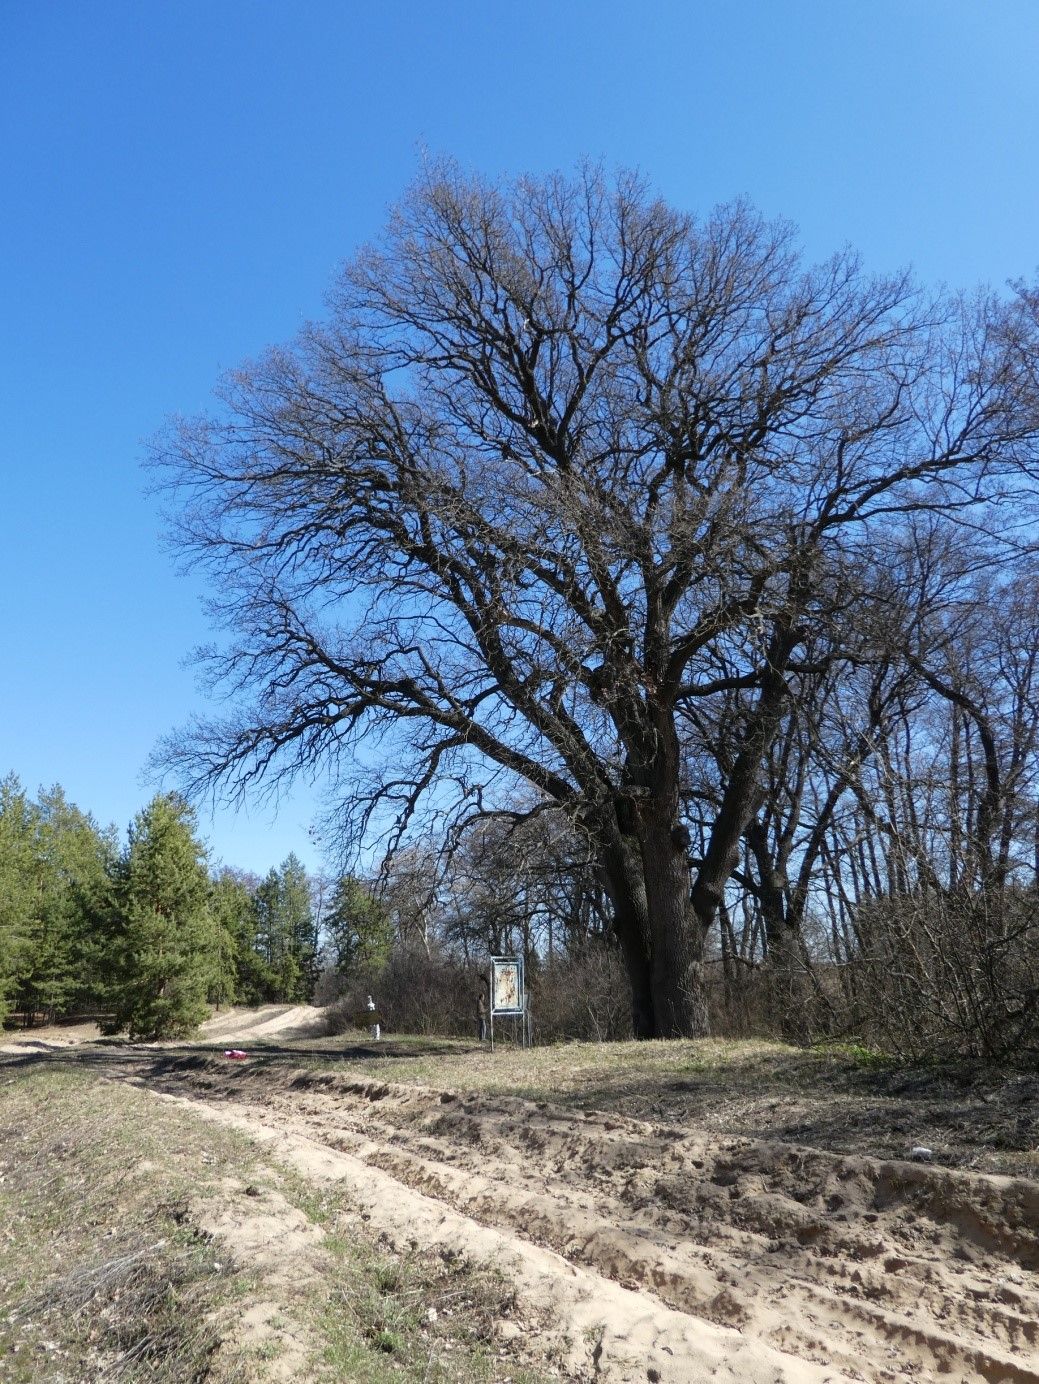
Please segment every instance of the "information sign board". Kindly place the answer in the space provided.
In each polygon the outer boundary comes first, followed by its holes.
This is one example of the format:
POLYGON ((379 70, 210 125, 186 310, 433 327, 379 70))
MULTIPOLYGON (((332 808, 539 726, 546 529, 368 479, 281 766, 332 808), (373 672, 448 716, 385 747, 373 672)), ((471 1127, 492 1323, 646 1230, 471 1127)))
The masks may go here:
POLYGON ((525 995, 522 957, 495 957, 491 959, 492 975, 492 1014, 497 1015, 518 1015, 523 1013, 525 1008, 525 995))

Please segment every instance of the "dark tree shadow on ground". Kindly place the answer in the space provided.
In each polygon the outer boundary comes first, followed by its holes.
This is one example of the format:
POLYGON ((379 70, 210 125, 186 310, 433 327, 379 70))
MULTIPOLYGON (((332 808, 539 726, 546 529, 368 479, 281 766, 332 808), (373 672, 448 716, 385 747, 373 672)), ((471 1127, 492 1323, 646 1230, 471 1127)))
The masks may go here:
MULTIPOLYGON (((599 1079, 547 1095, 552 1106, 562 1110, 612 1113, 666 1127, 673 1132, 702 1132, 714 1138, 763 1139, 879 1158, 905 1158, 914 1145, 931 1146, 936 1164, 1035 1178, 1039 1128, 1039 1075, 938 1070, 860 1070, 811 1060, 785 1070, 764 1056, 731 1070, 618 1073, 617 1080, 599 1079)), ((170 1094, 191 1094, 210 1101, 256 1100, 269 1077, 272 1090, 334 1089, 339 1080, 394 1081, 396 1064, 418 1058, 443 1059, 443 1068, 436 1078, 448 1086, 465 1086, 464 1058, 481 1050, 475 1043, 409 1037, 404 1041, 327 1038, 298 1043, 248 1043, 244 1062, 229 1059, 212 1042, 154 1046, 112 1037, 61 1048, 28 1041, 17 1051, 0 1052, 0 1089, 18 1074, 43 1070, 91 1072, 99 1077, 141 1083, 170 1094), (464 1059, 457 1070, 448 1061, 464 1059)), ((521 1078, 514 1086, 514 1095, 544 1104, 544 1089, 524 1089, 521 1078)), ((487 1102, 509 1098, 487 1092, 487 1102)))
POLYGON ((89 1043, 60 1047, 32 1041, 19 1045, 19 1050, 0 1052, 0 1074, 47 1067, 58 1070, 93 1070, 100 1074, 129 1075, 135 1072, 158 1075, 221 1066, 229 1069, 302 1067, 317 1064, 330 1071, 344 1071, 356 1062, 376 1060, 391 1067, 394 1062, 407 1059, 464 1055, 469 1049, 433 1038, 398 1044, 392 1040, 344 1042, 333 1039, 304 1047, 267 1042, 249 1042, 245 1060, 226 1059, 223 1048, 210 1042, 167 1045, 135 1044, 119 1038, 102 1038, 89 1043))

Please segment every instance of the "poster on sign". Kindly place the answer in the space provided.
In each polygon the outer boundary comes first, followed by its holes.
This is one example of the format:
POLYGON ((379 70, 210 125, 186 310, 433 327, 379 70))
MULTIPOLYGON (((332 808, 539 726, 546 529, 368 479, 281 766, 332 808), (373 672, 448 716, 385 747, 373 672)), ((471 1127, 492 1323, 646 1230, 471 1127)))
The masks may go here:
POLYGON ((524 1009, 523 962, 522 957, 492 957, 492 1011, 494 1015, 522 1014, 524 1009))

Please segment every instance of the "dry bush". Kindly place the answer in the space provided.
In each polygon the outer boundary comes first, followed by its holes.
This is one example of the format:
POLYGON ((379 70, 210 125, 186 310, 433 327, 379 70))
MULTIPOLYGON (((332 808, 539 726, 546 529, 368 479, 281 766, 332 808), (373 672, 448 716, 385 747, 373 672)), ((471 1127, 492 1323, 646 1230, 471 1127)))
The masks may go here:
POLYGON ((896 1055, 916 1060, 933 1055, 1007 1059, 1039 1053, 1039 902, 1033 894, 995 890, 985 893, 911 896, 874 902, 860 909, 856 922, 862 948, 851 972, 863 1034, 896 1055))
POLYGON ((316 1006, 321 1007, 332 1006, 342 999, 349 987, 349 982, 343 974, 332 967, 327 967, 318 976, 311 1002, 316 1006))
MULTIPOLYGON (((378 974, 357 974, 344 982, 328 1013, 334 1032, 364 1027, 366 995, 372 994, 387 1033, 398 1032, 475 1038, 477 1034, 477 998, 487 973, 487 964, 469 965, 449 955, 427 957, 422 950, 399 950, 378 974)), ((534 1041, 547 1042, 569 1039, 600 1041, 631 1038, 631 1010, 630 991, 621 959, 613 948, 594 946, 573 957, 527 968, 534 1041)), ((324 981, 326 993, 335 993, 335 981, 324 981)))
MULTIPOLYGON (((711 1034, 727 1038, 777 1038, 802 1044, 862 1031, 861 1005, 850 1004, 845 969, 820 958, 798 955, 795 968, 777 977, 764 965, 740 965, 725 972, 720 958, 708 966, 708 990, 711 1034)), ((468 964, 446 953, 427 957, 422 949, 397 950, 382 971, 345 976, 330 970, 321 977, 314 1002, 326 1005, 333 1032, 367 1029, 365 1005, 369 993, 375 999, 385 1032, 476 1038, 476 997, 487 974, 487 963, 468 964)), ((632 1037, 630 988, 619 952, 607 943, 589 945, 578 954, 528 966, 532 1035, 536 1044, 568 1040, 621 1041, 632 1037)))
MULTIPOLYGON (((166 1239, 151 1241, 139 1233, 122 1231, 109 1240, 95 1262, 81 1263, 50 1279, 41 1291, 21 1303, 13 1321, 23 1320, 57 1335, 71 1324, 87 1334, 87 1342, 102 1341, 105 1349, 94 1358, 88 1353, 78 1365, 81 1381, 96 1377, 113 1381, 168 1381, 202 1381, 210 1376, 210 1359, 221 1343, 221 1335, 213 1318, 213 1253, 201 1242, 172 1249, 166 1239)), ((224 1254, 224 1277, 231 1269, 224 1254)))
POLYGON ((807 960, 799 957, 794 965, 778 974, 765 964, 743 962, 726 969, 720 959, 708 967, 708 992, 711 1035, 730 1039, 769 1038, 805 1044, 826 1028, 826 1005, 818 998, 819 978, 817 968, 810 969, 807 960))
POLYGON ((532 1028, 535 1041, 550 1042, 566 1039, 601 1041, 622 1040, 632 1038, 631 993, 621 957, 613 947, 592 945, 576 955, 540 968, 530 977, 532 1028))
POLYGON ((477 995, 482 973, 449 956, 427 957, 423 950, 400 949, 393 953, 385 967, 374 973, 359 972, 349 977, 328 1015, 335 1032, 360 1027, 365 1014, 366 997, 371 994, 376 1003, 385 1031, 447 1036, 475 1036, 477 995))

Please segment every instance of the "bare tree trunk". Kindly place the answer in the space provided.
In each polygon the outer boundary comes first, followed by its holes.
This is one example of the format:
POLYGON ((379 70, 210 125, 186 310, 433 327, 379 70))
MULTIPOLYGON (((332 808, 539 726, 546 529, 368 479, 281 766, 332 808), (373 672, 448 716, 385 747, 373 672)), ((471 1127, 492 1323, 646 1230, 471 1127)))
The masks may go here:
POLYGON ((962 865, 960 822, 960 798, 959 767, 962 713, 955 704, 950 704, 951 736, 950 734, 948 809, 949 857, 948 886, 951 891, 956 889, 960 881, 962 865))
POLYGON ((706 1037, 710 1032, 704 961, 704 931, 691 906, 689 861, 683 845, 672 840, 673 819, 654 816, 643 822, 642 853, 644 862, 652 954, 651 980, 658 1037, 706 1037))
POLYGON ((759 808, 761 797, 760 774, 765 757, 779 729, 787 694, 786 684, 782 669, 796 643, 790 632, 793 617, 788 610, 778 622, 769 651, 770 665, 762 679, 761 691, 738 754, 735 759, 711 831, 706 851, 691 890, 692 909, 699 925, 700 967, 702 973, 704 940, 716 919, 726 886, 735 868, 745 830, 759 808))
POLYGON ((766 832, 762 823, 756 819, 747 826, 747 839, 753 853, 758 875, 758 897, 765 929, 767 952, 765 969, 766 1001, 770 1019, 784 1037, 802 1043, 807 1038, 805 977, 800 944, 800 920, 787 905, 785 869, 772 861, 766 832))
POLYGON ((605 854, 604 864, 607 887, 613 907, 614 929, 623 955, 631 990, 633 1035, 637 1038, 646 1039, 657 1036, 652 983, 651 979, 649 909, 644 876, 635 840, 621 835, 605 854))

